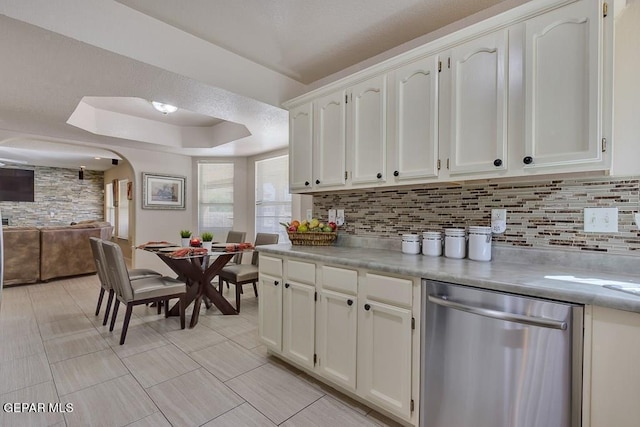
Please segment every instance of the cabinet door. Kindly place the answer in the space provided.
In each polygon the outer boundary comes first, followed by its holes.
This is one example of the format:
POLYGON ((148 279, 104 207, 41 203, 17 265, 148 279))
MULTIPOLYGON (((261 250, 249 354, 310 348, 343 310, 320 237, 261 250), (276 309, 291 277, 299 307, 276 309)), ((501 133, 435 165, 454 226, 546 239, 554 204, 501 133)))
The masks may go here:
POLYGON ((289 111, 290 138, 289 143, 290 154, 289 159, 290 163, 289 167, 290 173, 290 186, 291 190, 312 189, 312 172, 313 114, 313 103, 308 103, 289 111))
POLYGON ((315 347, 315 287, 287 280, 284 291, 283 300, 284 304, 283 311, 283 354, 298 363, 309 368, 313 368, 314 364, 313 358, 315 347))
POLYGON ((355 390, 356 386, 357 310, 357 301, 356 297, 337 292, 326 290, 322 290, 319 294, 317 340, 318 368, 320 375, 349 390, 355 390))
MULTIPOLYGON (((640 334, 640 314, 636 313, 594 306, 593 312, 591 384, 590 403, 591 427, 606 427, 610 426, 623 427, 637 426, 640 418, 640 405, 638 405, 638 396, 640 396, 640 371, 636 368, 640 358, 640 342, 637 338, 640 334)), ((590 350, 586 347, 585 352, 590 350)))
POLYGON ((260 297, 259 308, 259 335, 262 343, 279 354, 282 350, 282 279, 260 273, 258 284, 260 297))
POLYGON ((342 90, 320 98, 314 102, 314 130, 315 134, 314 147, 314 179, 313 184, 316 188, 345 186, 346 159, 346 92, 342 90))
POLYGON ((526 21, 526 35, 526 93, 525 118, 526 140, 524 168, 597 162, 602 160, 600 129, 600 112, 599 91, 600 71, 599 64, 601 53, 599 42, 602 18, 598 2, 580 1, 526 21))
POLYGON ((491 172, 506 169, 507 125, 507 91, 506 87, 508 63, 507 46, 508 30, 502 30, 463 44, 451 50, 451 124, 449 170, 451 174, 491 172))
POLYGON ((359 303, 358 333, 359 337, 357 362, 358 370, 358 392, 365 398, 405 418, 409 418, 411 414, 412 333, 411 324, 411 310, 369 300, 359 303))
POLYGON ((410 179, 433 177, 437 176, 438 142, 438 57, 434 56, 409 64, 398 69, 395 73, 395 106, 396 116, 395 149, 396 159, 393 172, 394 179, 398 181, 410 179))
POLYGON ((355 184, 361 183, 384 182, 386 173, 385 169, 386 161, 386 74, 368 80, 352 87, 350 91, 351 113, 349 122, 350 130, 350 136, 349 144, 353 151, 353 166, 351 182, 355 184))

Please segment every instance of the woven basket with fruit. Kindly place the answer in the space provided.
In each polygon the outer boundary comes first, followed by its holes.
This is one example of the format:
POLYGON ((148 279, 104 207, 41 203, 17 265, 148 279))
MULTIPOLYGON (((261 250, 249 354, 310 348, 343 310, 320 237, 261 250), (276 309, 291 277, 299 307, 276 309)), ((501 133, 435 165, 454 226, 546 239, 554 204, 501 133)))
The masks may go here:
POLYGON ((318 219, 314 218, 310 221, 305 220, 301 221, 294 220, 289 223, 279 223, 287 229, 288 235, 292 245, 319 246, 327 246, 332 244, 337 237, 337 226, 333 221, 326 224, 320 222, 318 219))

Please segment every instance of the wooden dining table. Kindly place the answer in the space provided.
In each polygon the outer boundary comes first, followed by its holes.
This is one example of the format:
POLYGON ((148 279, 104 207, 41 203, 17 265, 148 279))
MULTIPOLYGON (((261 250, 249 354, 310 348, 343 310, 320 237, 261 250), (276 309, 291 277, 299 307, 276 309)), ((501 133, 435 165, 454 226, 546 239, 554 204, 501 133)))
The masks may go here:
MULTIPOLYGON (((213 249, 205 254, 193 254, 185 256, 175 256, 156 247, 139 247, 145 250, 154 253, 170 268, 178 275, 178 279, 184 281, 187 285, 187 294, 185 300, 185 307, 192 303, 194 305, 189 327, 193 328, 198 322, 201 305, 205 297, 225 315, 233 315, 238 314, 236 310, 222 294, 216 290, 211 282, 215 276, 219 274, 223 267, 238 253, 250 252, 254 249, 246 249, 226 250, 221 247, 213 249), (208 262, 215 257, 211 263, 208 262)), ((176 303, 169 311, 169 316, 179 316, 179 307, 176 303)))

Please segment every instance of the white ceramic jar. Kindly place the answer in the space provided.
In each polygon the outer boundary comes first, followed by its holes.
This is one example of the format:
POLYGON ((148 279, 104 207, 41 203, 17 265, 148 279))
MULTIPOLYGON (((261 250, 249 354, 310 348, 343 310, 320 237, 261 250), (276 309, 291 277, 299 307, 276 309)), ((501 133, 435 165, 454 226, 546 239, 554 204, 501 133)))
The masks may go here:
POLYGON ((419 254, 421 250, 420 243, 420 236, 416 234, 402 234, 402 252, 406 254, 419 254))
POLYGON ((477 226, 469 226, 469 259, 480 261, 491 261, 491 253, 492 231, 491 227, 477 226))
POLYGON ((442 233, 438 231, 428 231, 422 233, 422 251, 423 255, 434 256, 442 256, 442 233))
POLYGON ((466 254, 466 234, 465 229, 453 228, 445 229, 445 257, 450 258, 455 258, 460 259, 465 258, 466 254))

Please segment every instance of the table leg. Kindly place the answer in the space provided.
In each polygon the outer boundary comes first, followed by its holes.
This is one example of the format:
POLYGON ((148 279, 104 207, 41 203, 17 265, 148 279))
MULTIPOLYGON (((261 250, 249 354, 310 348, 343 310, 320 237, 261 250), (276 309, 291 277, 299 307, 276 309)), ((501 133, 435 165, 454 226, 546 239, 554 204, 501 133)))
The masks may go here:
POLYGON ((202 300, 202 298, 203 297, 199 296, 195 299, 194 306, 189 327, 192 328, 198 323, 199 316, 202 300))

